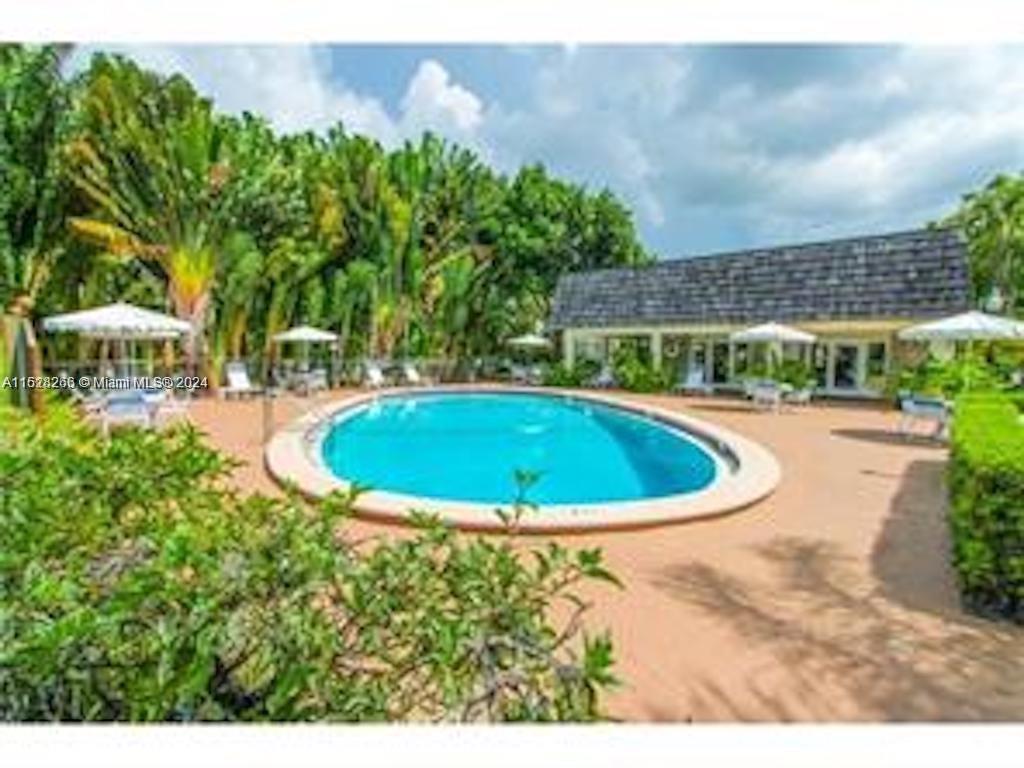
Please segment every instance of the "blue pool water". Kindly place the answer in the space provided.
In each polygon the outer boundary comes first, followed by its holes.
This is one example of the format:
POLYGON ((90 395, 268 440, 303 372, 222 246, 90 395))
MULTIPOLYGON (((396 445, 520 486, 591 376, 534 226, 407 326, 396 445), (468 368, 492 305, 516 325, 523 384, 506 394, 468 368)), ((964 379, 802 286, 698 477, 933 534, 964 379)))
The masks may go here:
POLYGON ((379 490, 430 498, 501 504, 511 503, 517 495, 516 470, 526 471, 540 475, 525 496, 535 504, 593 503, 647 499, 696 491, 714 482, 717 464, 703 447, 678 430, 621 409, 562 396, 501 393, 424 393, 389 397, 344 413, 331 425, 321 445, 324 462, 336 476, 379 490))

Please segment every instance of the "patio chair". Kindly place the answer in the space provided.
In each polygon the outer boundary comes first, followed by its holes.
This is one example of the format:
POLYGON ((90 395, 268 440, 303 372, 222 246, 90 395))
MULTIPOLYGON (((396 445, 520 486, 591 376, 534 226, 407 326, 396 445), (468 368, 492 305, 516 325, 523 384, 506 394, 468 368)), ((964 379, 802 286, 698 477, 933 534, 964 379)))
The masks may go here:
POLYGON ((781 409, 782 399, 782 389, 777 383, 768 381, 762 381, 754 384, 751 388, 751 398, 755 408, 777 412, 781 409))
POLYGON ((72 400, 82 411, 85 416, 89 417, 98 415, 104 404, 104 398, 103 394, 91 388, 84 388, 76 386, 66 388, 72 400))
POLYGON ((380 367, 375 363, 366 363, 365 368, 364 385, 371 389, 379 389, 386 386, 386 381, 380 367))
POLYGON ((899 433, 905 437, 914 434, 913 425, 919 421, 935 424, 931 437, 940 440, 945 438, 951 418, 951 408, 948 402, 940 398, 929 398, 910 395, 901 397, 900 402, 901 417, 898 428, 899 433))
POLYGON ((783 393, 783 399, 786 404, 798 406, 806 406, 810 404, 813 394, 813 390, 809 387, 805 387, 798 389, 792 389, 783 393))
POLYGON ((682 383, 677 386, 677 390, 687 394, 695 394, 708 395, 713 394, 713 386, 705 382, 704 371, 700 369, 692 369, 687 371, 686 377, 682 383))
POLYGON ((257 394, 262 390, 253 386, 250 380, 245 362, 236 361, 227 363, 225 367, 225 374, 227 381, 227 385, 220 390, 222 396, 226 398, 232 394, 240 396, 257 394))
POLYGON ((614 373, 612 369, 609 365, 605 364, 597 374, 589 380, 588 385, 597 388, 613 388, 616 384, 614 373))
POLYGON ((329 387, 328 377, 326 368, 321 367, 317 367, 310 372, 308 382, 308 387, 310 391, 327 391, 329 387))
POLYGON ((510 369, 510 378, 512 382, 519 384, 529 384, 529 371, 524 365, 512 365, 510 369))
POLYGON ((159 404, 147 398, 144 392, 140 390, 125 390, 112 392, 103 397, 102 406, 98 409, 97 416, 100 422, 103 435, 108 437, 111 427, 124 424, 133 424, 148 428, 155 424, 155 418, 159 404))
POLYGON ((419 386, 425 384, 426 382, 424 378, 413 363, 409 362, 405 362, 402 367, 402 377, 407 384, 414 386, 419 386))

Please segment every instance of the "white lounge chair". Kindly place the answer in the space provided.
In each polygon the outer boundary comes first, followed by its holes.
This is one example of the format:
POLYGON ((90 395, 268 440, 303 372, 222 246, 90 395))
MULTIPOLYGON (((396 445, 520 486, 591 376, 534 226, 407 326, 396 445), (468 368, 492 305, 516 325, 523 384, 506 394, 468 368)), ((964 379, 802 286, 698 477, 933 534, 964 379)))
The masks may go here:
POLYGON ((104 397, 102 393, 89 387, 84 388, 76 386, 66 388, 74 403, 79 406, 86 417, 97 416, 101 410, 104 404, 104 397))
POLYGON ((791 405, 804 406, 809 405, 812 398, 813 392, 810 386, 798 389, 792 389, 783 393, 783 398, 784 402, 791 405))
POLYGON ((761 381, 753 384, 750 391, 753 403, 756 408, 777 412, 781 409, 782 399, 782 389, 777 383, 769 381, 761 381))
POLYGON ((510 377, 513 382, 519 384, 528 384, 530 375, 528 369, 522 365, 512 365, 510 371, 510 377))
POLYGON ((406 383, 413 386, 419 386, 425 383, 424 378, 422 377, 414 364, 410 362, 405 362, 402 367, 402 375, 406 383))
POLYGON ((328 391, 329 385, 327 371, 325 368, 315 368, 310 372, 307 384, 308 391, 328 391))
POLYGON ((906 436, 913 434, 913 426, 916 422, 921 421, 934 424, 934 429, 931 436, 936 439, 943 439, 946 435, 951 417, 951 407, 946 401, 939 398, 924 398, 911 395, 900 398, 901 417, 898 429, 900 434, 906 436))
POLYGON ((613 388, 616 384, 614 373, 610 366, 605 364, 597 374, 588 382, 590 386, 600 388, 613 388))
POLYGON ((248 373, 245 363, 236 361, 227 363, 225 367, 225 374, 227 381, 227 386, 220 388, 221 395, 225 398, 232 394, 240 396, 258 394, 260 389, 252 385, 248 373))
POLYGON ((713 394, 713 387, 709 384, 705 382, 704 371, 700 369, 691 369, 687 371, 685 379, 677 388, 681 392, 689 394, 697 394, 708 395, 713 394))
POLYGON ((367 363, 365 366, 365 372, 364 383, 368 388, 375 389, 383 388, 387 384, 380 367, 374 363, 367 363))

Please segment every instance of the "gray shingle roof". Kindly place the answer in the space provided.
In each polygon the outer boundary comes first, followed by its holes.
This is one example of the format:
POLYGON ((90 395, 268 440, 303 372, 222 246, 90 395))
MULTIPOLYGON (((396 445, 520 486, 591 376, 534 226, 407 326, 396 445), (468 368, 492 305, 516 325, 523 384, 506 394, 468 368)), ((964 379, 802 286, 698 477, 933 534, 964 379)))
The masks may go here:
POLYGON ((706 323, 749 324, 768 321, 799 322, 860 319, 927 318, 953 314, 969 308, 969 286, 966 250, 959 236, 951 230, 924 230, 726 253, 664 261, 644 267, 609 269, 565 275, 559 282, 553 301, 550 328, 706 323))

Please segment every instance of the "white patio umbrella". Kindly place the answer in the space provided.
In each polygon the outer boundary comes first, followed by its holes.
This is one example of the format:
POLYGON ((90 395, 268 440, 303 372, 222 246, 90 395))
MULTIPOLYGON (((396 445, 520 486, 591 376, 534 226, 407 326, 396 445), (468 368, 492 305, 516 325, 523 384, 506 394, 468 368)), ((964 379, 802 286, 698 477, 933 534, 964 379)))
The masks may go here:
POLYGON ((936 340, 959 341, 983 341, 1017 339, 1024 339, 1024 323, 1012 319, 984 313, 979 311, 971 311, 961 314, 921 324, 904 329, 898 333, 900 339, 914 341, 931 341, 936 340))
POLYGON ((802 330, 774 322, 769 322, 738 331, 729 336, 732 341, 740 343, 799 343, 808 344, 815 341, 816 336, 802 330))
POLYGON ((75 332, 93 338, 128 340, 141 339, 166 339, 179 337, 189 332, 190 328, 188 323, 177 318, 122 302, 109 305, 43 318, 42 327, 49 332, 75 332))
POLYGON ((273 338, 275 342, 294 342, 323 343, 332 342, 338 339, 338 335, 332 332, 320 329, 307 325, 303 325, 275 334, 273 338))
POLYGON ((510 346, 523 349, 543 349, 551 346, 551 341, 545 337, 534 333, 528 333, 508 339, 506 343, 510 346))
MULTIPOLYGON (((968 312, 942 319, 921 324, 904 329, 897 334, 900 339, 911 341, 963 341, 967 343, 969 357, 971 344, 975 341, 1020 340, 1024 341, 1024 323, 1015 320, 978 311, 968 312)), ((965 387, 970 388, 970 369, 968 369, 965 387)))
POLYGON ((302 325, 274 335, 273 340, 277 343, 297 342, 302 344, 302 358, 304 365, 308 367, 309 347, 311 343, 333 343, 339 338, 338 334, 307 325, 302 325))
POLYGON ((119 302, 109 305, 52 316, 42 320, 42 328, 49 332, 74 332, 89 338, 118 341, 121 349, 121 357, 125 356, 125 342, 140 340, 163 340, 181 337, 191 330, 187 322, 171 316, 124 302, 119 302))

